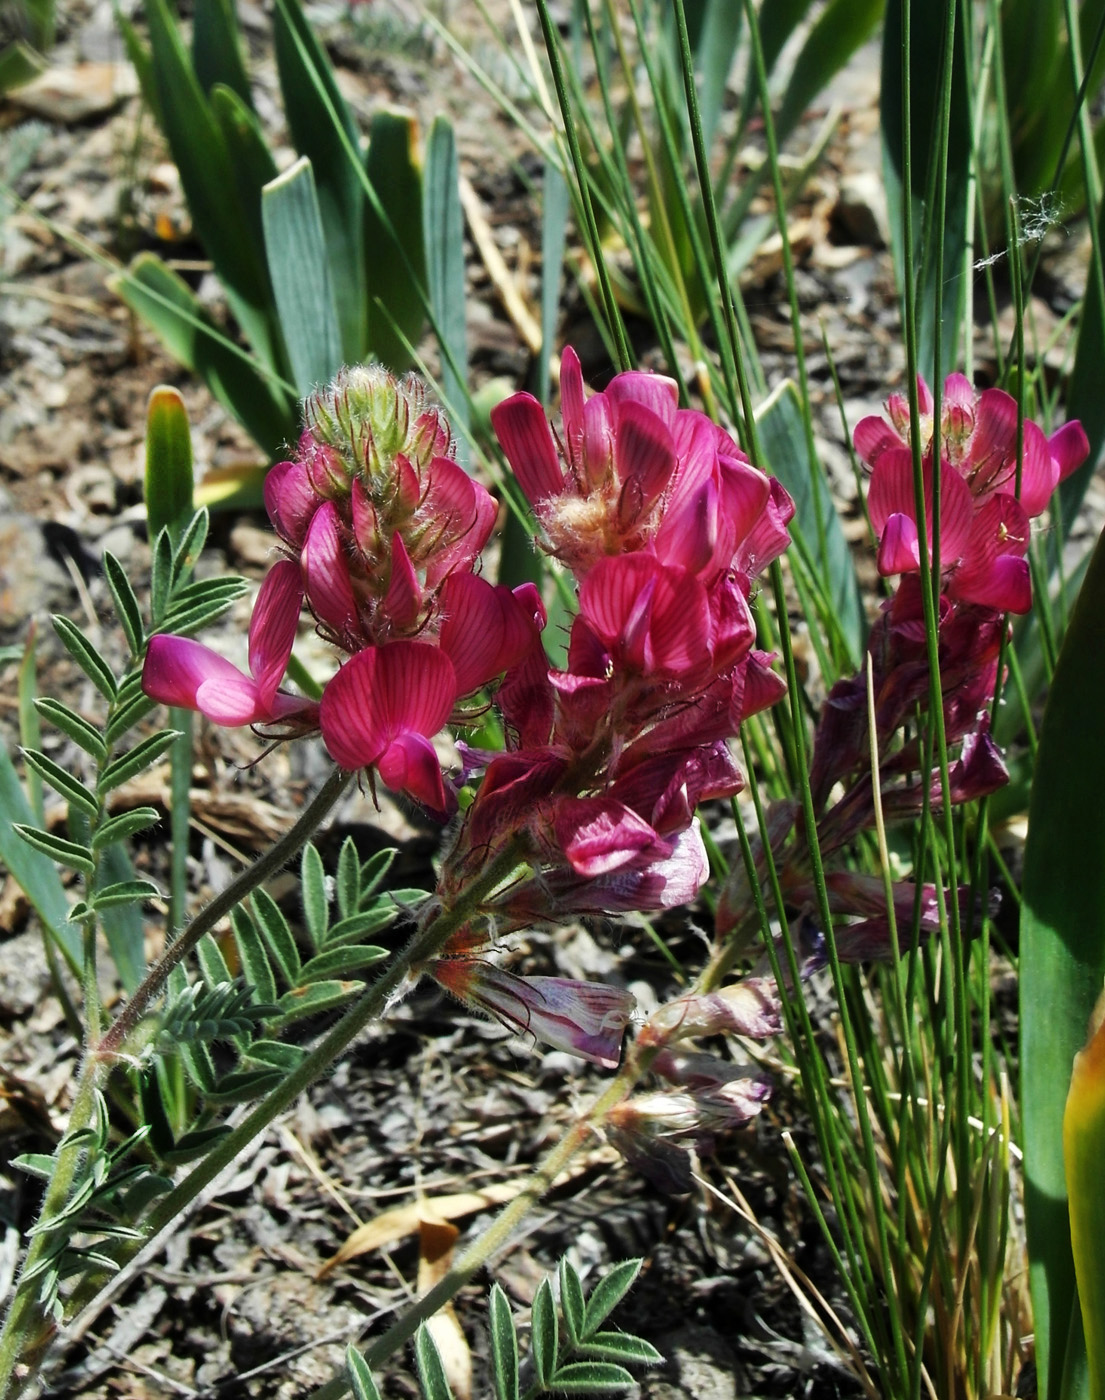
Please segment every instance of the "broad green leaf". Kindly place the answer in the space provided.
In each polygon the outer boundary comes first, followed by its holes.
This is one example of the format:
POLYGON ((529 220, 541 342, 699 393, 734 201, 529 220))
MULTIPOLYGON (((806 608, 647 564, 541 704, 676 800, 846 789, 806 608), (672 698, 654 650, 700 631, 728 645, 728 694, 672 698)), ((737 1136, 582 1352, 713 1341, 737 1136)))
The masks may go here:
POLYGON ((167 1165, 182 1165, 205 1155, 221 1140, 231 1132, 229 1125, 219 1125, 184 1133, 169 1150, 164 1151, 161 1155, 167 1165))
POLYGON ((151 253, 139 253, 126 270, 108 279, 108 285, 148 324, 177 361, 201 377, 218 401, 245 426, 264 451, 275 458, 285 443, 295 440, 299 431, 292 387, 283 388, 271 366, 261 367, 218 330, 184 280, 151 253))
POLYGON ((349 1345, 346 1352, 346 1370, 354 1400, 380 1400, 380 1395, 367 1363, 354 1346, 349 1345))
POLYGON ((443 340, 441 382, 444 398, 459 428, 468 428, 466 313, 463 216, 459 193, 459 172, 454 131, 446 116, 438 115, 431 126, 426 150, 423 199, 423 230, 429 298, 437 326, 443 340))
POLYGON ((209 95, 212 114, 222 133, 247 222, 242 234, 260 251, 265 247, 262 217, 262 190, 279 172, 258 117, 251 107, 230 87, 216 83, 209 95))
MULTIPOLYGON (((736 54, 742 23, 743 7, 732 0, 706 0, 698 33, 692 36, 696 72, 699 76, 699 107, 704 141, 708 149, 712 145, 714 134, 723 108, 728 80, 736 54)), ((779 0, 774 0, 774 4, 763 7, 768 10, 778 7, 779 0)))
POLYGON ((945 206, 942 224, 936 229, 934 210, 926 204, 931 185, 935 182, 937 111, 941 96, 942 22, 932 11, 916 6, 911 11, 911 80, 910 87, 911 191, 904 191, 902 139, 904 129, 903 42, 900 6, 890 3, 884 24, 881 90, 883 164, 893 256, 900 290, 907 276, 914 277, 917 285, 918 370, 931 383, 943 380, 956 366, 965 305, 968 204, 972 142, 960 33, 955 38, 945 206), (913 248, 903 248, 902 209, 906 196, 913 202, 913 248), (943 241, 943 283, 937 287, 936 243, 943 241), (938 321, 942 328, 940 365, 934 365, 935 330, 938 321))
POLYGON ((598 1331, 605 1320, 629 1290, 636 1279, 641 1267, 641 1259, 622 1261, 600 1279, 587 1301, 584 1335, 587 1339, 598 1331))
POLYGON ((275 49, 285 114, 297 153, 310 159, 314 174, 333 285, 340 290, 337 307, 341 328, 343 358, 348 364, 364 360, 366 352, 367 311, 365 283, 364 194, 360 174, 351 156, 360 155, 361 143, 353 118, 338 88, 330 64, 296 0, 277 0, 274 15, 275 49))
POLYGON ((1021 1101, 1025 1180, 1025 1208, 1038 1365, 1042 1396, 1060 1397, 1065 1344, 1074 1310, 1075 1284, 1062 1145, 1063 1096, 1105 975, 1105 854, 1105 748, 1100 741, 1097 718, 1105 688, 1105 652, 1100 643, 1100 620, 1105 608, 1105 541, 1099 541, 1064 639, 1040 731, 1025 850, 1020 942, 1021 1030, 1021 1101))
POLYGON ((800 534, 820 578, 827 578, 829 601, 854 662, 861 657, 866 629, 861 598, 851 554, 834 503, 830 482, 819 462, 809 463, 799 393, 793 381, 784 380, 757 411, 757 425, 767 467, 780 480, 795 501, 796 513, 790 529, 800 534), (817 474, 817 492, 811 477, 811 470, 817 474), (819 552, 824 539, 825 558, 819 552))
POLYGON ((106 758, 107 750, 100 732, 91 724, 69 706, 50 697, 40 697, 33 702, 39 715, 61 730, 89 755, 101 762, 106 758))
POLYGON ((296 389, 303 398, 332 379, 342 364, 341 338, 313 174, 309 160, 304 156, 263 189, 262 214, 269 272, 296 389))
POLYGON ((1094 1398, 1105 1395, 1105 1253, 1101 1247, 1105 1237, 1105 1198, 1101 1190, 1101 1173, 1105 1155, 1105 1022, 1100 1015, 1105 1006, 1099 1001, 1094 1020, 1100 1021, 1085 1048, 1076 1055, 1063 1121, 1063 1144, 1070 1209, 1070 1225, 1074 1265, 1088 1367, 1089 1393, 1094 1398))
POLYGON ((531 1316, 531 1355, 537 1379, 542 1388, 548 1388, 557 1369, 558 1357, 558 1328, 556 1307, 550 1283, 546 1278, 539 1286, 533 1302, 531 1316))
POLYGON ((234 180, 235 173, 221 132, 185 48, 176 21, 165 0, 148 0, 145 9, 163 130, 178 169, 196 234, 214 263, 232 309, 246 337, 265 363, 277 365, 271 294, 260 251, 241 235, 247 217, 234 180))
POLYGON ((397 853, 395 848, 385 848, 367 859, 362 866, 361 875, 361 895, 362 903, 376 892, 393 863, 397 853))
POLYGON ((420 1326, 415 1338, 415 1352, 416 1364, 424 1400, 453 1400, 439 1351, 431 1333, 425 1326, 420 1326))
MULTIPOLYGON (((844 66, 856 51, 876 30, 886 6, 886 0, 829 0, 818 16, 793 64, 776 121, 776 133, 780 143, 791 132, 812 100, 826 87, 830 78, 844 66)), ((928 22, 935 24, 931 15, 928 22)))
POLYGON ((16 830, 16 822, 30 828, 34 819, 18 776, 6 749, 0 744, 0 860, 11 874, 31 903, 47 931, 73 968, 80 968, 82 952, 80 932, 68 922, 69 902, 52 858, 21 839, 16 830))
POLYGON ((394 371, 406 370, 412 359, 406 343, 416 347, 425 319, 426 264, 423 236, 422 173, 417 156, 418 128, 415 116, 403 111, 382 109, 374 113, 365 169, 387 220, 369 199, 365 208, 365 242, 368 346, 373 356, 394 371))
POLYGON ((501 1287, 496 1283, 492 1286, 489 1303, 491 1366, 496 1400, 519 1400, 519 1370, 517 1340, 513 1317, 509 1303, 501 1287))
POLYGON ((251 102, 249 81, 244 62, 240 35, 234 8, 234 0, 195 0, 193 17, 192 58, 195 74, 203 91, 209 95, 216 84, 222 84, 235 92, 247 104, 251 102))
POLYGON ((298 1067, 307 1054, 305 1047, 270 1040, 259 1040, 251 1043, 248 1048, 247 1060, 285 1071, 290 1071, 298 1067))
MULTIPOLYGON (((1077 517, 1086 490, 1100 461, 1105 441, 1105 396, 1101 392, 1101 367, 1105 360, 1105 278, 1101 277, 1092 254, 1067 398, 1067 418, 1080 420, 1089 440, 1090 450, 1087 461, 1059 485, 1059 496, 1062 531, 1066 535, 1077 517)), ((1098 240, 1105 239, 1105 199, 1096 214, 1098 240)))
POLYGON ((159 385, 152 390, 148 403, 145 444, 145 500, 150 539, 156 539, 163 527, 169 530, 170 541, 177 542, 193 518, 193 459, 189 421, 182 395, 173 386, 159 385))

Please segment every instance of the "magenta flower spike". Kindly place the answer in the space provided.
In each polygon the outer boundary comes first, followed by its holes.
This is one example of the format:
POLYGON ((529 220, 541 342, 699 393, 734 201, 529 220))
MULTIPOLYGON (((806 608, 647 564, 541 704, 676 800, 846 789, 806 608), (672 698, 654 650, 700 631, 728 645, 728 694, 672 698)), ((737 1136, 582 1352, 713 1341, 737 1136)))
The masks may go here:
POLYGON ((295 638, 303 596, 298 566, 286 559, 273 565, 257 596, 249 631, 249 676, 225 658, 193 639, 159 634, 150 639, 143 669, 143 691, 153 700, 173 706, 198 711, 217 724, 228 726, 272 723, 295 718, 311 727, 318 707, 314 702, 278 690, 287 667, 295 638))
POLYGON ((446 579, 440 594, 440 646, 453 663, 458 696, 468 695, 520 662, 536 647, 542 659, 540 633, 546 621, 545 609, 535 586, 529 583, 520 585, 513 591, 504 585, 494 586, 473 573, 453 573, 446 579))
POLYGON ((636 1003, 630 992, 607 985, 552 977, 519 977, 478 958, 450 957, 437 960, 429 968, 430 975, 448 992, 518 1033, 532 1036, 539 1042, 612 1069, 619 1064, 623 1036, 636 1003))
POLYGON ((387 787, 407 792, 431 812, 445 816, 452 805, 445 792, 441 769, 430 739, 442 729, 458 696, 452 663, 440 649, 426 642, 398 641, 383 647, 369 647, 357 653, 341 668, 325 688, 320 708, 320 724, 324 742, 334 761, 349 771, 374 767, 387 787))

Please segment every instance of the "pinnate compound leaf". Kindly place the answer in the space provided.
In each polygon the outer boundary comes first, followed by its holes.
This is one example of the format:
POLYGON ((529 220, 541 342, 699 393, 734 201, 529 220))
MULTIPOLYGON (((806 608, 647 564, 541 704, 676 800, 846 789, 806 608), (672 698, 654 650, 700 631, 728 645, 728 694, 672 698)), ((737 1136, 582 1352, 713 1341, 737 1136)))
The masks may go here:
POLYGON ((36 749, 24 749, 22 753, 27 766, 36 773, 73 807, 76 807, 92 818, 99 812, 99 800, 82 782, 57 763, 36 749))
POLYGON ((154 763, 171 745, 179 736, 179 731, 167 730, 147 737, 126 754, 122 755, 103 770, 96 790, 102 795, 120 786, 154 763))
POLYGON ((565 1394, 613 1394, 634 1387, 634 1377, 624 1368, 612 1363, 586 1361, 567 1363, 559 1369, 551 1379, 549 1389, 565 1394))
POLYGON ((585 1300, 582 1284, 578 1273, 566 1257, 561 1260, 559 1267, 560 1301, 565 1323, 570 1341, 575 1345, 581 1338, 585 1322, 585 1300))
POLYGON ((642 1260, 635 1259, 622 1262, 615 1266, 598 1282, 587 1301, 585 1325, 583 1331, 583 1339, 588 1339, 597 1332, 605 1320, 633 1285, 641 1268, 642 1260))
POLYGON ((346 1370, 354 1400, 381 1400, 380 1394, 365 1359, 353 1345, 349 1345, 346 1352, 346 1370))
POLYGON ((65 866, 88 876, 92 875, 94 868, 93 853, 88 846, 62 838, 44 830, 20 823, 15 823, 12 828, 29 846, 65 866))
POLYGON ((425 1326, 421 1326, 416 1334, 415 1343, 415 1358, 424 1400, 453 1400, 439 1351, 431 1333, 425 1326))
POLYGON ((117 685, 110 668, 77 626, 70 619, 57 614, 51 619, 56 633, 69 653, 108 702, 116 699, 117 685))
POLYGON ((538 1288, 532 1307, 531 1338, 532 1358, 538 1381, 543 1388, 548 1388, 557 1369, 558 1355, 558 1331, 556 1307, 550 1283, 546 1278, 538 1288))
POLYGON ((107 747, 102 736, 98 730, 68 705, 51 697, 40 697, 33 702, 39 715, 64 733, 83 750, 99 762, 103 762, 107 755, 107 747))
POLYGON ((497 1283, 492 1286, 489 1302, 491 1365, 496 1400, 519 1400, 519 1368, 517 1338, 512 1312, 505 1294, 497 1283))
POLYGON ((1064 1095, 1105 975, 1105 812, 1105 747, 1100 743, 1097 718, 1105 685, 1105 652, 1100 645, 1100 620, 1105 610, 1105 536, 1096 547, 1063 642, 1044 713, 1033 780, 1025 854, 1020 933, 1021 1092, 1025 1181, 1025 1208, 1036 1345, 1042 1393, 1060 1397, 1066 1346, 1077 1304, 1062 1134, 1064 1095))

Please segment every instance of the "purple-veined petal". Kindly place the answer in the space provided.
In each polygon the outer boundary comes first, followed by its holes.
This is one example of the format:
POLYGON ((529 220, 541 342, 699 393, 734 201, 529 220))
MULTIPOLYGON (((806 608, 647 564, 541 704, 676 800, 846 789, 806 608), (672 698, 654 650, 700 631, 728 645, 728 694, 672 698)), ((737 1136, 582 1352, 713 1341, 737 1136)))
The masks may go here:
POLYGON ((542 406, 530 393, 518 393, 496 406, 490 415, 493 428, 511 467, 528 499, 535 505, 546 498, 563 492, 563 475, 552 434, 542 406))
POLYGON ((261 703, 265 706, 271 706, 278 687, 285 674, 295 640, 304 593, 299 564, 291 560, 280 560, 272 566, 259 591, 252 614, 249 631, 249 664, 261 703))

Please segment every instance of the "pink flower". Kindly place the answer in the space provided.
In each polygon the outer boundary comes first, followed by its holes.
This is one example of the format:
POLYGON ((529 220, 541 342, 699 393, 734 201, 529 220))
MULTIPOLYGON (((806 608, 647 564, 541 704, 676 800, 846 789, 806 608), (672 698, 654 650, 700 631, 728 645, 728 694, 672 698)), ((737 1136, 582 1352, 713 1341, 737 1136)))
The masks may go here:
POLYGON ((211 649, 192 639, 162 634, 150 638, 143 669, 142 689, 153 700, 173 706, 199 711, 215 723, 228 726, 294 721, 297 727, 313 728, 318 709, 315 703, 279 690, 294 644, 303 594, 297 565, 287 560, 274 564, 258 593, 249 628, 249 676, 211 649))
POLYGON ((519 977, 475 957, 445 957, 434 962, 428 970, 436 982, 459 999, 493 1017, 517 1033, 532 1035, 538 1041, 609 1068, 618 1067, 623 1036, 636 1002, 629 992, 600 983, 590 983, 551 977, 519 977))
POLYGON ((373 766, 389 789, 407 792, 436 816, 446 815, 452 804, 447 797, 431 738, 441 730, 452 710, 457 695, 456 676, 451 662, 442 650, 425 642, 399 641, 384 647, 369 647, 357 653, 337 673, 325 688, 320 708, 320 724, 325 745, 337 764, 351 771, 373 766))

